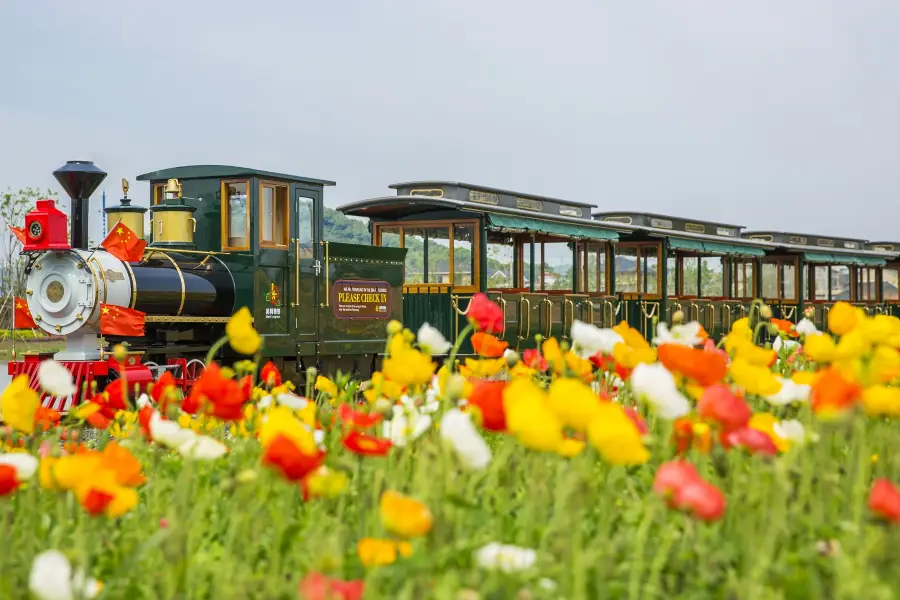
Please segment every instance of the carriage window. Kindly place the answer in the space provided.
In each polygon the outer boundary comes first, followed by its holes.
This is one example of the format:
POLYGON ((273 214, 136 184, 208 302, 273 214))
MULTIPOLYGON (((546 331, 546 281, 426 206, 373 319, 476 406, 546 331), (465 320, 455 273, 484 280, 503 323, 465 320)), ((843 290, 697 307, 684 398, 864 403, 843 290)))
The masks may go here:
POLYGON ((249 183, 245 181, 238 182, 234 181, 222 183, 223 189, 222 196, 225 206, 223 210, 223 249, 238 250, 244 250, 249 249, 249 221, 248 217, 249 199, 249 183))
POLYGON ((787 301, 793 301, 797 300, 796 278, 796 268, 795 264, 786 262, 781 265, 782 269, 781 274, 781 299, 787 301))
POLYGON ((736 299, 750 299, 754 298, 755 263, 751 261, 736 261, 731 263, 731 286, 730 297, 736 299))
POLYGON ((846 301, 851 301, 851 295, 850 270, 848 266, 840 265, 833 265, 830 269, 830 300, 835 301, 843 300, 846 301))
POLYGON ((426 258, 426 283, 451 283, 450 262, 450 236, 448 227, 432 227, 425 230, 427 243, 426 258))
POLYGON ((881 286, 882 294, 882 300, 887 301, 895 301, 900 300, 900 269, 894 268, 886 268, 882 270, 882 282, 881 286))
POLYGON ((606 246, 602 244, 582 244, 579 248, 579 292, 586 293, 606 293, 606 246))
POLYGON ((677 266, 678 262, 677 257, 671 256, 666 259, 666 287, 665 292, 666 296, 677 296, 677 266))
POLYGON ((379 231, 380 238, 378 241, 378 245, 384 247, 389 247, 398 248, 402 247, 402 229, 398 227, 392 227, 388 228, 381 228, 379 231))
POLYGON ((543 242, 542 247, 542 261, 543 265, 541 290, 572 290, 573 249, 568 242, 543 242))
POLYGON ((856 275, 857 283, 856 298, 861 301, 873 301, 877 300, 877 283, 876 279, 877 269, 869 267, 857 268, 856 275))
POLYGON ((297 223, 299 247, 299 256, 302 258, 310 258, 314 256, 314 228, 315 224, 314 203, 314 198, 297 196, 297 223))
POLYGON ((655 248, 647 247, 641 249, 641 277, 643 293, 650 295, 658 295, 658 284, 659 280, 658 265, 658 255, 655 248))
POLYGON ((811 276, 807 278, 807 298, 812 300, 825 301, 829 300, 829 284, 828 267, 821 265, 811 266, 811 276))
POLYGON ((405 263, 405 283, 410 284, 418 284, 425 283, 425 228, 404 228, 403 243, 408 250, 405 263))
POLYGON ((762 295, 764 299, 770 299, 777 300, 779 296, 778 263, 768 262, 763 262, 762 267, 762 295))
POLYGON ((158 183, 153 185, 152 194, 152 202, 154 205, 162 203, 165 201, 165 190, 166 184, 162 183, 158 183))
POLYGON ((684 256, 682 259, 682 295, 695 297, 699 296, 700 288, 700 282, 699 277, 700 273, 699 260, 698 256, 684 256))
POLYGON ((453 241, 453 284, 457 286, 471 286, 475 285, 474 279, 475 267, 474 239, 475 233, 474 224, 456 224, 452 227, 454 232, 453 241))
POLYGON ((261 245, 286 247, 288 236, 288 186, 284 185, 261 184, 261 202, 260 206, 261 214, 261 245))
POLYGON ((707 298, 722 297, 724 294, 724 271, 723 258, 719 257, 702 257, 700 260, 700 273, 701 281, 700 296, 707 298))
POLYGON ((615 291, 618 293, 636 293, 638 290, 638 265, 638 249, 633 247, 621 247, 616 249, 614 262, 615 268, 615 291))
POLYGON ((514 240, 506 235, 489 232, 487 250, 487 267, 488 271, 487 284, 488 288, 495 288, 506 289, 518 287, 514 277, 515 251, 514 240))

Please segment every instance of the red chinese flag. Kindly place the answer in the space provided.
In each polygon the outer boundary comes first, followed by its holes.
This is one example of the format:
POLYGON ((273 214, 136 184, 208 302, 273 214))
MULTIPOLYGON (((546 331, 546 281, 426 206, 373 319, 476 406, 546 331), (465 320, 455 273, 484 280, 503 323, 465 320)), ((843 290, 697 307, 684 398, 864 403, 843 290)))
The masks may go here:
POLYGON ((132 230, 122 223, 118 222, 105 238, 101 244, 104 249, 120 260, 127 262, 136 262, 141 260, 146 246, 146 241, 136 235, 132 230))
POLYGON ((13 299, 15 300, 14 320, 14 329, 34 329, 38 327, 32 317, 26 301, 17 297, 13 299))
POLYGON ((144 328, 145 318, 145 313, 120 306, 105 304, 101 303, 100 329, 102 334, 132 337, 144 337, 145 333, 144 328))
POLYGON ((26 234, 24 228, 15 227, 11 225, 7 225, 16 237, 23 245, 26 244, 26 234))

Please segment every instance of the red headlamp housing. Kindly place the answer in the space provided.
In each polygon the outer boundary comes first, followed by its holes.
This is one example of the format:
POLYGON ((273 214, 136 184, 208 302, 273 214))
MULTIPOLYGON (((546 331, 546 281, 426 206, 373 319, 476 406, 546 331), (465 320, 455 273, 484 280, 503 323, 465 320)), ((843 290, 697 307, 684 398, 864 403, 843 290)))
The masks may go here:
POLYGON ((56 208, 54 200, 50 199, 37 200, 36 208, 27 214, 25 218, 25 227, 26 241, 24 245, 24 251, 68 250, 71 248, 68 238, 68 218, 66 214, 56 208))

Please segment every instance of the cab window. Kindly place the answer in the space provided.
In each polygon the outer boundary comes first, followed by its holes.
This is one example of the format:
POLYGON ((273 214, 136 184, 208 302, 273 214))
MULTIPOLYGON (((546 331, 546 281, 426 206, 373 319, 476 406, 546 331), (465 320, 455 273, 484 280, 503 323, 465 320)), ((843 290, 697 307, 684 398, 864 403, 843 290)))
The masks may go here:
POLYGON ((152 185, 152 204, 156 205, 165 202, 165 191, 166 183, 157 183, 152 185))
POLYGON ((607 294, 607 277, 606 244, 583 243, 579 245, 578 258, 578 291, 582 293, 597 294, 607 294))
POLYGON ((288 239, 289 212, 288 207, 288 185, 262 182, 260 186, 260 246, 267 247, 286 248, 288 239))
POLYGON ((516 240, 507 233, 488 231, 487 236, 487 288, 492 289, 510 289, 520 287, 515 279, 516 271, 516 240))
POLYGON ((222 242, 223 250, 248 250, 250 246, 250 233, 248 213, 249 207, 249 181, 223 181, 221 194, 223 206, 222 215, 222 242))
POLYGON ((750 260, 735 260, 730 263, 731 273, 730 298, 734 299, 751 300, 755 298, 755 281, 756 265, 754 261, 750 260))
POLYGON ((659 297, 660 293, 659 281, 660 277, 659 261, 660 245, 653 242, 653 244, 623 244, 616 247, 615 252, 615 281, 616 293, 641 294, 650 297, 659 297))

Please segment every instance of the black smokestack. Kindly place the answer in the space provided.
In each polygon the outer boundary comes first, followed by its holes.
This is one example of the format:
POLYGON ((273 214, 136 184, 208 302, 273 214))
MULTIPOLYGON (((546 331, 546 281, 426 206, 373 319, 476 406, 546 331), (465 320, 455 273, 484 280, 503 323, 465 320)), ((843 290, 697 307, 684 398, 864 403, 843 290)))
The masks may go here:
POLYGON ((69 161, 52 174, 70 197, 71 201, 70 230, 70 243, 73 248, 87 248, 89 236, 89 210, 88 199, 108 174, 97 167, 91 161, 69 161))

